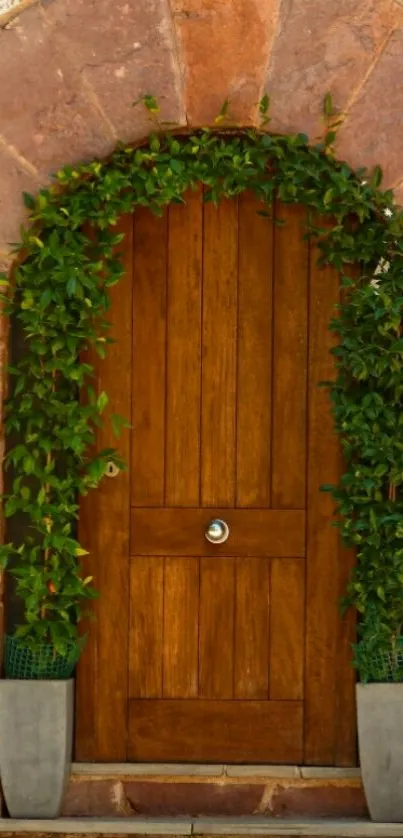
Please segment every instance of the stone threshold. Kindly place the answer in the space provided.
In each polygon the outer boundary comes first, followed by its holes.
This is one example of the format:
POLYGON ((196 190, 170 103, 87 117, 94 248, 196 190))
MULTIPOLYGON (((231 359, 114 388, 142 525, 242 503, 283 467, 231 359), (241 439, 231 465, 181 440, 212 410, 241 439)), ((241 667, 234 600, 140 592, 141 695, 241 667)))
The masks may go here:
POLYGON ((361 777, 361 772, 359 768, 324 767, 313 767, 286 765, 272 765, 200 764, 150 763, 73 763, 71 773, 76 776, 89 775, 102 778, 115 777, 160 777, 228 777, 233 778, 252 777, 308 779, 336 779, 341 780, 361 777))
POLYGON ((83 763, 74 764, 64 802, 62 816, 69 819, 84 818, 106 819, 127 818, 169 818, 183 819, 228 817, 235 818, 247 818, 256 817, 294 819, 366 819, 368 815, 359 769, 353 768, 307 767, 276 765, 149 764, 100 764, 83 763))
POLYGON ((12 836, 29 833, 43 836, 58 835, 145 835, 163 836, 167 835, 184 836, 249 836, 298 836, 331 838, 403 838, 403 824, 389 823, 376 823, 362 819, 317 819, 293 820, 285 821, 263 818, 232 818, 223 817, 187 819, 175 818, 132 818, 128 819, 64 818, 53 820, 32 820, 0 819, 0 833, 12 836))

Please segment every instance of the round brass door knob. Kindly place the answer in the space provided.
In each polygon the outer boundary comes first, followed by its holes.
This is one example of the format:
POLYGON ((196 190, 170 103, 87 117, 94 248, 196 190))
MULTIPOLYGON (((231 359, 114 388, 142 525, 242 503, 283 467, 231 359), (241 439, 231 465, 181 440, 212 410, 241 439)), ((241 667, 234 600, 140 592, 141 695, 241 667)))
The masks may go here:
POLYGON ((205 538, 211 543, 216 544, 220 544, 224 542, 228 539, 229 533, 230 531, 227 523, 220 519, 213 519, 208 525, 205 531, 205 538))

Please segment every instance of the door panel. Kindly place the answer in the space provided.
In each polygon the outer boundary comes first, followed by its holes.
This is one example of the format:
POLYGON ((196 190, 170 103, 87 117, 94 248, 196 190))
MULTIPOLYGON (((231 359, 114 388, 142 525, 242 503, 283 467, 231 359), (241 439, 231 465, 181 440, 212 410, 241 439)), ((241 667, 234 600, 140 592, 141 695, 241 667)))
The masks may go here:
POLYGON ((221 556, 240 555, 249 556, 260 555, 277 557, 303 557, 305 553, 305 510, 255 510, 218 508, 182 509, 172 509, 167 507, 163 509, 133 508, 131 514, 131 555, 211 555, 217 557, 221 556), (224 544, 210 544, 205 537, 205 530, 210 520, 216 518, 224 519, 230 527, 230 537, 224 544))
POLYGON ((136 279, 132 284, 133 303, 132 374, 132 423, 133 431, 131 437, 131 503, 140 506, 163 506, 165 499, 165 414, 167 299, 167 217, 157 218, 148 211, 140 208, 136 214, 136 222, 134 226, 133 273, 136 279), (152 351, 152 363, 148 362, 152 351), (152 333, 152 347, 149 341, 152 333))
POLYGON ((295 559, 274 559, 271 563, 271 609, 270 632, 270 699, 302 700, 304 696, 304 652, 305 640, 304 636, 305 600, 305 563, 295 559))
POLYGON ((238 273, 237 269, 238 257, 237 245, 238 237, 238 205, 236 201, 222 200, 217 208, 211 203, 204 207, 203 248, 203 315, 201 380, 202 384, 201 425, 201 506, 233 507, 235 500, 236 456, 236 402, 238 273))
POLYGON ((233 699, 234 665, 234 646, 233 642, 235 618, 235 559, 231 557, 217 562, 215 558, 204 558, 200 560, 200 595, 199 614, 200 626, 199 649, 199 697, 209 699, 233 699))
POLYGON ((308 764, 332 764, 335 757, 338 683, 331 672, 337 658, 337 637, 340 618, 338 601, 333 592, 340 589, 340 570, 344 557, 339 532, 328 524, 334 513, 334 501, 329 493, 318 493, 320 484, 337 482, 341 467, 341 450, 335 442, 334 424, 330 408, 330 398, 327 389, 318 386, 319 381, 329 380, 333 374, 333 362, 330 351, 337 341, 327 327, 340 296, 338 276, 333 269, 317 267, 317 253, 312 252, 310 282, 309 406, 308 446, 307 551, 307 622, 306 626, 307 658, 305 737, 305 759, 308 764), (321 633, 317 631, 317 619, 322 627, 321 633), (325 573, 323 567, 324 559, 326 563, 325 573))
POLYGON ((196 698, 199 693, 199 620, 200 563, 198 558, 166 557, 164 561, 164 599, 163 674, 163 698, 196 698))
POLYGON ((172 206, 169 213, 169 227, 167 339, 166 428, 165 501, 169 506, 198 506, 200 499, 200 425, 201 379, 202 275, 202 192, 190 193, 185 215, 180 206, 172 206), (180 259, 174 258, 177 253, 182 254, 180 259))
POLYGON ((274 304, 273 339, 273 424, 272 505, 276 508, 306 508, 306 418, 307 412, 308 276, 308 244, 303 238, 305 213, 302 207, 290 205, 278 207, 277 216, 284 226, 276 226, 274 230, 274 304))
POLYGON ((242 761, 252 763, 284 763, 301 764, 303 756, 303 706, 301 702, 253 701, 154 701, 131 701, 129 715, 129 759, 136 761, 170 761, 193 762, 197 753, 197 761, 228 763, 238 763, 242 753, 242 761))
POLYGON ((269 507, 271 499, 272 397, 272 345, 273 341, 272 326, 272 297, 273 267, 272 262, 273 230, 266 217, 259 216, 256 211, 256 200, 246 192, 239 200, 238 306, 237 387, 237 420, 236 507, 269 507), (251 408, 253 412, 253 422, 251 422, 251 408))
MULTIPOLYGON (((339 298, 339 278, 335 270, 316 266, 316 251, 304 237, 304 210, 276 203, 273 220, 258 214, 262 206, 250 193, 215 205, 203 203, 202 189, 187 195, 185 205, 172 205, 160 219, 143 208, 125 222, 125 283, 114 290, 111 317, 119 343, 112 346, 104 367, 96 362, 101 387, 112 393, 112 405, 131 418, 132 431, 124 437, 123 454, 131 468, 85 499, 80 526, 83 543, 93 551, 89 563, 102 594, 86 654, 78 674, 77 759, 331 764, 355 764, 354 684, 349 662, 354 623, 341 621, 337 603, 353 558, 340 548, 337 530, 331 526, 334 502, 319 487, 339 478, 341 459, 326 391, 317 384, 333 375, 333 361, 329 351, 335 340, 327 328, 339 298), (227 542, 213 545, 205 539, 206 526, 215 516, 226 520, 230 531, 227 542)), ((113 440, 100 431, 99 444, 114 444, 113 440)))
POLYGON ((234 644, 234 699, 267 699, 269 692, 269 631, 270 609, 270 562, 265 558, 251 558, 246 562, 242 557, 235 559, 235 621, 234 644))

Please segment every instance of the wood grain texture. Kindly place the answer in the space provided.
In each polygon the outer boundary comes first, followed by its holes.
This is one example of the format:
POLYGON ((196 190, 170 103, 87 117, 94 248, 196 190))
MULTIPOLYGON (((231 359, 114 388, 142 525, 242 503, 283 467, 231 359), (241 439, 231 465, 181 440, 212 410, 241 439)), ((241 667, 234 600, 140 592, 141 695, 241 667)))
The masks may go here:
POLYGON ((163 667, 163 698, 195 698, 198 694, 198 663, 199 571, 199 558, 174 558, 165 558, 164 604, 163 667))
POLYGON ((274 276, 273 307, 274 311, 273 368, 272 507, 277 508, 304 508, 306 504, 306 428, 307 374, 307 321, 308 299, 308 245, 303 239, 305 211, 302 207, 291 205, 276 205, 276 217, 286 222, 283 226, 274 226, 274 276))
POLYGON ((232 556, 303 557, 305 552, 305 510, 256 510, 216 508, 204 509, 154 509, 142 509, 132 508, 131 531, 131 555, 175 555, 192 556, 197 555, 232 556), (205 537, 205 531, 210 519, 221 516, 228 524, 230 531, 229 539, 222 544, 210 544, 205 537))
POLYGON ((129 712, 129 759, 136 761, 161 761, 251 763, 282 763, 301 764, 303 749, 303 711, 301 702, 227 701, 131 701, 129 712))
POLYGON ((270 631, 270 699, 299 700, 304 699, 304 664, 305 642, 305 564, 295 559, 273 559, 271 563, 271 608, 270 631))
POLYGON ((236 395, 236 365, 238 222, 237 201, 222 199, 217 207, 209 203, 204 206, 203 253, 203 337, 201 442, 202 460, 201 483, 201 500, 203 506, 233 506, 235 498, 236 395))
MULTIPOLYGON (((335 686, 336 696, 335 719, 335 746, 334 761, 335 765, 346 767, 358 765, 356 711, 355 685, 357 678, 356 670, 351 666, 352 654, 352 644, 356 642, 356 625, 357 615, 353 608, 345 615, 338 614, 338 626, 336 644, 335 686)), ((354 550, 348 550, 339 543, 339 599, 345 595, 348 583, 356 561, 354 550)))
POLYGON ((133 396, 131 467, 131 499, 133 504, 140 506, 149 505, 162 506, 164 502, 165 482, 165 399, 166 377, 166 291, 167 269, 167 215, 157 219, 149 210, 139 208, 134 215, 133 317, 133 396))
POLYGON ((200 616, 199 639, 199 697, 213 699, 227 699, 233 697, 234 645, 235 568, 235 560, 230 558, 218 563, 215 559, 205 558, 200 560, 200 616))
POLYGON ((306 764, 319 765, 332 765, 334 761, 336 723, 336 649, 339 614, 339 533, 331 524, 334 513, 334 501, 330 495, 320 491, 320 485, 338 483, 340 469, 340 447, 335 433, 328 390, 318 386, 320 381, 329 380, 335 375, 334 362, 329 350, 335 345, 335 337, 327 328, 335 312, 335 305, 339 299, 339 276, 333 268, 318 268, 316 248, 312 247, 310 278, 309 406, 308 451, 307 590, 306 667, 305 760, 306 764))
MULTIPOLYGON (((90 630, 96 637, 96 666, 85 667, 90 662, 84 657, 78 678, 81 682, 77 718, 83 713, 87 719, 89 712, 94 718, 88 729, 93 731, 94 743, 92 752, 99 761, 126 760, 128 680, 129 585, 130 477, 127 469, 113 479, 104 477, 97 491, 90 494, 81 507, 80 524, 84 546, 94 554, 95 564, 94 583, 99 592, 102 605, 97 608, 97 620, 90 630), (111 585, 111 557, 113 557, 113 582, 111 585)), ((107 391, 110 405, 105 413, 105 425, 97 431, 97 448, 114 447, 116 443, 108 418, 109 412, 117 413, 130 420, 131 414, 132 271, 132 216, 122 216, 115 231, 125 233, 124 245, 119 247, 122 252, 125 273, 119 284, 110 289, 111 307, 111 324, 110 335, 116 342, 111 344, 106 357, 97 367, 97 392, 107 391)), ((118 451, 125 462, 130 462, 130 432, 124 429, 118 441, 118 451)), ((78 720, 76 753, 78 759, 88 759, 90 755, 83 753, 86 747, 81 739, 83 723, 78 720)))
POLYGON ((164 598, 164 559, 160 557, 137 557, 131 562, 130 583, 130 629, 129 652, 129 693, 132 698, 162 698, 163 692, 162 682, 164 598))
POLYGON ((269 560, 262 558, 252 558, 246 561, 242 558, 236 558, 235 594, 235 634, 234 657, 234 698, 239 699, 268 699, 269 682, 269 560))
POLYGON ((171 205, 169 210, 168 241, 167 371, 166 486, 165 501, 169 506, 197 506, 200 499, 200 466, 201 330, 202 260, 202 196, 199 192, 185 194, 186 205, 171 205))
POLYGON ((247 192, 239 200, 239 290, 237 402, 237 456, 236 505, 240 507, 269 507, 271 490, 271 402, 272 350, 272 279, 273 257, 273 224, 271 219, 258 215, 258 210, 265 206, 247 192))

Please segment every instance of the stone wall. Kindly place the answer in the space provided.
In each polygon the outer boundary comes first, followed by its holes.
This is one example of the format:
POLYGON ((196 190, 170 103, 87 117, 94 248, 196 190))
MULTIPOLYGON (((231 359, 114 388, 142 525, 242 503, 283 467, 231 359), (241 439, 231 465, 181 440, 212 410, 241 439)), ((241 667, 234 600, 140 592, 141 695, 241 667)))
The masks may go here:
POLYGON ((337 142, 337 154, 354 165, 383 165, 386 185, 395 187, 397 200, 403 200, 403 133, 399 124, 403 107, 403 7, 398 0, 215 0, 33 0, 0 0, 0 263, 4 269, 10 262, 9 243, 18 239, 20 222, 25 218, 20 198, 22 190, 36 191, 60 165, 107 155, 119 139, 130 142, 146 136, 151 124, 141 109, 132 109, 133 100, 147 92, 157 96, 162 106, 162 118, 182 126, 211 125, 225 98, 231 97, 231 115, 245 126, 257 120, 257 103, 265 91, 272 97, 272 130, 283 132, 302 130, 313 139, 322 131, 321 110, 324 93, 332 91, 335 103, 346 115, 337 142))

